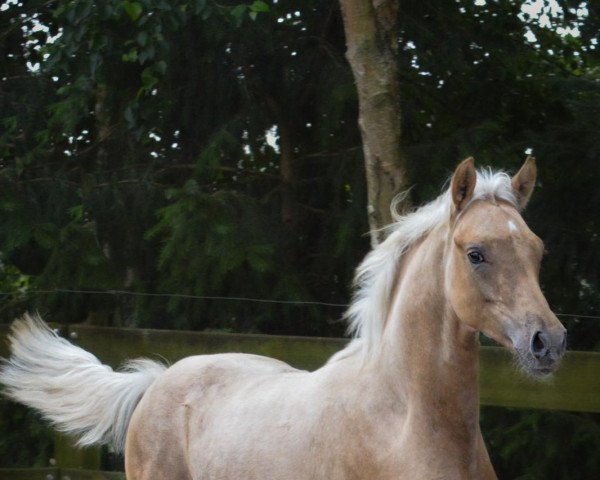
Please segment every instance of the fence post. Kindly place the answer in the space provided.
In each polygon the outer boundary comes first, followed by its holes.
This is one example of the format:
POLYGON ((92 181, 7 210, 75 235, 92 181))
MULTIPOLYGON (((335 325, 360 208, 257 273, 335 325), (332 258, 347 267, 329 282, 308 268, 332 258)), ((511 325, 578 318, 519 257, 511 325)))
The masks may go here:
POLYGON ((56 462, 56 467, 63 469, 67 468, 74 469, 100 470, 101 460, 101 447, 89 447, 83 448, 75 446, 74 440, 61 433, 57 432, 54 437, 54 458, 56 462))

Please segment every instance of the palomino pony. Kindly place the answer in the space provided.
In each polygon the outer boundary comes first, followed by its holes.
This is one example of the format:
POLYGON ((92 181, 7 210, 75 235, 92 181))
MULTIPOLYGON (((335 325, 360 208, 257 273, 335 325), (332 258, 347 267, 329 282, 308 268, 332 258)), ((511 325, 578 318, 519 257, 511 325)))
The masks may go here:
POLYGON ((12 357, 3 365, 0 379, 10 397, 38 409, 60 429, 78 436, 83 445, 110 441, 125 452, 127 479, 217 480, 496 479, 480 430, 478 383, 479 331, 515 352, 524 370, 537 377, 552 373, 565 349, 566 331, 549 308, 538 284, 538 271, 543 251, 542 241, 530 231, 519 213, 529 199, 537 174, 533 158, 528 158, 516 176, 475 170, 472 158, 457 167, 448 190, 432 202, 395 222, 387 239, 366 256, 356 275, 357 292, 347 314, 355 339, 321 368, 313 372, 299 371, 275 359, 243 354, 224 354, 188 357, 168 368, 148 360, 135 361, 116 373, 88 353, 59 337, 40 320, 26 315, 13 325, 11 339, 12 357))

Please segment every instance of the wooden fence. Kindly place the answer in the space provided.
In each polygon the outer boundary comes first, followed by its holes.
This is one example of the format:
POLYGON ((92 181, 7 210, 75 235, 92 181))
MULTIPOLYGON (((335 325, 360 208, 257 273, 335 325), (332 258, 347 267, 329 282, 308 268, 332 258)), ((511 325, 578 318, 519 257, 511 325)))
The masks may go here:
MULTIPOLYGON (((197 332, 96 327, 76 325, 69 326, 55 325, 65 337, 94 354, 103 362, 117 368, 125 359, 143 356, 166 360, 169 364, 189 355, 228 352, 240 352, 260 354, 280 359, 298 368, 311 370, 319 367, 334 353, 343 347, 347 341, 342 339, 197 332)), ((480 385, 482 405, 589 412, 600 412, 600 353, 571 351, 567 353, 559 371, 550 380, 532 380, 517 371, 510 352, 498 347, 481 347, 480 385)), ((4 470, 0 468, 0 479, 93 480, 125 478, 121 473, 97 472, 100 464, 100 451, 96 449, 76 450, 64 436, 57 436, 55 444, 55 457, 57 468, 4 470)), ((8 353, 5 339, 8 326, 0 325, 0 356, 6 357, 8 353)))

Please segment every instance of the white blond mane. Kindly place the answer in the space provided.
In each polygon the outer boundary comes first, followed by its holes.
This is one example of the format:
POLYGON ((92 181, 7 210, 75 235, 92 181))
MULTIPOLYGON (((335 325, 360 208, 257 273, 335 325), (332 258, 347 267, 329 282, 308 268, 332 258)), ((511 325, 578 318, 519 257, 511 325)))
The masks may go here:
MULTIPOLYGON (((393 290, 401 260, 410 247, 437 227, 446 223, 450 220, 452 205, 450 190, 446 189, 441 195, 431 202, 404 216, 394 215, 395 223, 389 227, 390 235, 368 254, 357 269, 354 280, 355 292, 353 299, 345 315, 349 323, 348 332, 354 337, 354 341, 344 350, 332 358, 332 360, 346 356, 355 351, 361 350, 367 357, 374 352, 381 341, 386 321, 391 307, 393 290)), ((477 171, 477 180, 472 201, 479 199, 504 200, 516 205, 516 200, 512 190, 510 176, 503 172, 494 172, 490 168, 477 171)))

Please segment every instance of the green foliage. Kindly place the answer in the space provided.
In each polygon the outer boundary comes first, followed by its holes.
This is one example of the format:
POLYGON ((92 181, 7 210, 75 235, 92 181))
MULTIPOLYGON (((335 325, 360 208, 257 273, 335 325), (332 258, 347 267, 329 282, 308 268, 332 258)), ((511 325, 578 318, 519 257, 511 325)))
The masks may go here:
MULTIPOLYGON (((285 261, 278 260, 275 254, 276 237, 269 227, 270 222, 252 198, 238 193, 218 191, 213 193, 204 193, 194 179, 185 183, 183 187, 170 193, 173 203, 159 210, 159 222, 148 232, 147 237, 164 239, 158 267, 162 275, 160 286, 161 291, 201 296, 220 291, 230 292, 232 296, 258 296, 265 294, 259 290, 261 285, 277 286, 278 279, 276 273, 285 261)), ((175 317, 178 324, 187 328, 197 327, 197 323, 201 318, 205 327, 217 328, 223 319, 220 305, 212 307, 204 302, 195 302, 191 307, 187 301, 175 297, 170 300, 167 311, 175 317)), ((260 330, 260 317, 246 327, 260 330)), ((304 292, 287 292, 288 296, 304 292)))
POLYGON ((2 298, 5 303, 12 298, 17 298, 28 291, 29 285, 29 277, 25 275, 14 265, 5 265, 0 258, 0 290, 2 293, 2 298))
POLYGON ((482 427, 486 433, 486 440, 499 478, 516 478, 524 480, 538 480, 550 478, 595 478, 600 470, 600 457, 597 453, 600 446, 600 428, 598 415, 588 414, 576 414, 564 412, 526 411, 486 407, 482 413, 482 427))
MULTIPOLYGON (((365 232, 361 203, 340 200, 349 182, 361 191, 360 156, 345 157, 346 148, 357 148, 356 126, 343 116, 356 113, 351 77, 344 63, 341 25, 318 13, 319 2, 310 2, 288 15, 289 6, 258 1, 245 3, 148 1, 60 2, 49 6, 12 6, 10 11, 25 27, 12 30, 6 49, 22 63, 4 62, 12 96, 3 99, 5 132, 0 139, 0 146, 9 162, 3 165, 0 180, 6 193, 3 206, 7 220, 0 228, 0 241, 6 262, 29 279, 32 291, 54 287, 85 290, 124 289, 216 296, 230 295, 344 302, 352 262, 343 252, 367 244, 363 238, 351 235, 350 226, 365 232), (267 130, 293 143, 295 217, 293 226, 281 223, 280 143, 275 147, 267 141, 267 130), (318 31, 330 29, 317 43, 300 34, 305 30, 318 31), (316 111, 316 101, 335 89, 334 101, 316 111), (18 68, 27 83, 11 81, 10 69, 18 68), (30 72, 24 64, 25 57, 40 70, 30 72), (348 227, 335 239, 338 222, 348 227), (37 41, 22 52, 22 48, 34 35, 37 41), (338 255, 327 255, 336 244, 338 255), (33 28, 39 21, 47 30, 33 28), (347 122, 351 128, 336 128, 347 122), (337 133, 327 133, 335 124, 337 133)), ((62 319, 105 318, 108 323, 291 332, 342 333, 342 326, 313 321, 321 312, 283 307, 258 308, 240 303, 221 307, 215 302, 160 298, 124 298, 56 293, 52 295, 13 298, 5 306, 7 314, 34 307, 62 319)))
POLYGON ((4 399, 0 399, 0 437, 0 452, 2 452, 2 468, 6 468, 26 466, 31 467, 48 467, 48 459, 52 456, 52 430, 46 423, 42 421, 38 414, 21 405, 17 405, 4 399))

